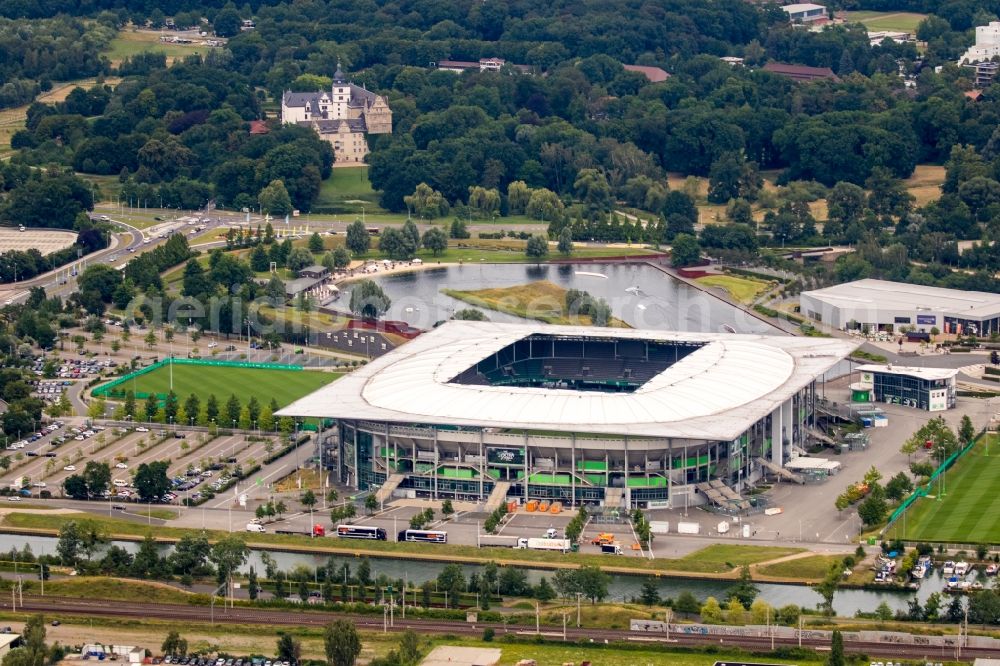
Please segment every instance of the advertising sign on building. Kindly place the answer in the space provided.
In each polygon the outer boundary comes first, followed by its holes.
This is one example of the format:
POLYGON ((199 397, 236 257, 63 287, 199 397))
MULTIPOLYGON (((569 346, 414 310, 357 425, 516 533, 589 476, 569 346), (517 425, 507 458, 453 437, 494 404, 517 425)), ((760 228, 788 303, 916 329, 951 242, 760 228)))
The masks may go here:
POLYGON ((873 372, 861 372, 860 383, 862 388, 873 388, 874 384, 873 379, 873 372))
POLYGON ((928 325, 933 326, 937 324, 937 319, 936 315, 924 315, 918 314, 916 318, 918 325, 928 325))
POLYGON ((490 464, 499 465, 520 466, 524 466, 524 449, 518 448, 487 448, 487 459, 490 464))
POLYGON ((942 411, 947 409, 947 389, 941 389, 939 390, 933 390, 929 391, 929 405, 928 407, 929 411, 942 411))

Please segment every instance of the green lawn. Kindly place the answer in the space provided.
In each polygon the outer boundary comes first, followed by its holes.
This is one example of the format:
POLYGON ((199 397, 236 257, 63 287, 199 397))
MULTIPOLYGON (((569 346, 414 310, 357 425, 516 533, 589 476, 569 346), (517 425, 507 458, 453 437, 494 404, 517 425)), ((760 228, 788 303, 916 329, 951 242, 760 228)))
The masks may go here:
POLYGON ((847 20, 851 22, 862 22, 870 31, 886 31, 915 32, 918 25, 927 15, 923 14, 908 12, 847 11, 847 20))
POLYGON ((935 482, 929 496, 917 500, 906 513, 905 518, 900 517, 889 530, 889 535, 916 541, 939 541, 965 543, 1000 543, 1000 496, 996 491, 1000 484, 1000 446, 995 435, 983 439, 947 472, 944 479, 945 495, 938 500, 939 484, 935 482))
POLYGON ((330 178, 322 182, 320 192, 314 207, 320 210, 326 209, 339 212, 360 214, 363 207, 366 214, 385 212, 379 207, 377 193, 372 188, 367 176, 369 170, 366 166, 333 168, 330 178))
POLYGON ((796 559, 788 560, 758 567, 757 571, 763 575, 784 578, 811 579, 822 579, 834 563, 842 560, 843 557, 827 555, 815 555, 796 559))
POLYGON ((176 44, 159 42, 159 35, 149 32, 137 32, 126 29, 119 32, 118 36, 113 39, 108 48, 103 54, 107 56, 112 63, 118 64, 127 57, 131 57, 140 53, 162 53, 167 56, 168 64, 175 59, 190 55, 199 54, 204 55, 211 49, 201 44, 176 44))
MULTIPOLYGON (((173 390, 183 399, 191 393, 199 394, 203 402, 213 393, 221 403, 234 393, 243 405, 254 395, 261 404, 268 404, 273 396, 281 407, 339 378, 341 374, 315 371, 301 371, 191 365, 173 365, 173 390)), ((125 391, 167 393, 170 389, 171 368, 164 366, 119 386, 125 391)))
POLYGON ((748 305, 762 292, 769 287, 767 283, 761 280, 731 275, 711 275, 697 278, 696 282, 707 287, 717 287, 726 291, 735 300, 748 305))
POLYGON ((731 571, 737 567, 771 560, 802 552, 801 548, 740 545, 717 544, 709 546, 671 562, 671 568, 684 571, 704 573, 722 573, 731 571))

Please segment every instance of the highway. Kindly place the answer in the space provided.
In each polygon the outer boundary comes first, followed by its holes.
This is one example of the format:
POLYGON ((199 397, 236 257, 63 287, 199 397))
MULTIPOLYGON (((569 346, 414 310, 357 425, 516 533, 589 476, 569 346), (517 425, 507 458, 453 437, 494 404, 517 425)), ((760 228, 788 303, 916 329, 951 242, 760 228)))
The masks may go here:
MULTIPOLYGON (((499 633, 514 633, 531 636, 536 635, 535 627, 518 624, 488 623, 465 623, 458 621, 403 619, 401 607, 394 607, 394 620, 389 626, 386 619, 377 615, 343 614, 321 611, 301 610, 282 610, 246 607, 229 608, 99 600, 25 595, 12 610, 12 599, 0 600, 0 609, 44 613, 51 619, 61 616, 139 618, 150 618, 191 622, 215 622, 223 624, 254 624, 272 626, 322 626, 335 619, 349 619, 361 630, 373 631, 384 630, 397 632, 411 629, 424 634, 456 634, 479 637, 487 626, 499 633)), ((681 646, 727 646, 763 652, 776 647, 791 647, 799 645, 819 651, 829 651, 829 644, 826 640, 771 637, 766 635, 752 636, 724 636, 674 632, 670 636, 640 632, 586 628, 546 626, 541 627, 541 634, 550 640, 585 641, 624 641, 681 646)), ((844 646, 848 653, 863 654, 871 658, 903 658, 925 660, 948 660, 971 661, 976 658, 995 657, 1000 653, 996 649, 963 647, 959 656, 954 647, 936 647, 846 640, 844 646)))

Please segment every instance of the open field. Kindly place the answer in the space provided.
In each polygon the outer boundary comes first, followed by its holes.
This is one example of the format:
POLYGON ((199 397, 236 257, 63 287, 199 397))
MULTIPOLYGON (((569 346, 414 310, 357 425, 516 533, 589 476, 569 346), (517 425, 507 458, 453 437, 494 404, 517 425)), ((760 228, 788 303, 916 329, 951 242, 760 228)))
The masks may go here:
POLYGON ((812 555, 759 566, 756 571, 762 575, 780 578, 791 578, 820 580, 827 574, 834 563, 842 561, 844 557, 828 555, 812 555))
POLYGON ((945 178, 945 170, 943 166, 933 165, 918 165, 912 176, 903 182, 910 194, 914 196, 916 206, 922 206, 941 197, 941 187, 945 178))
POLYGON ((918 25, 927 15, 918 13, 902 12, 855 11, 847 12, 847 21, 852 22, 862 22, 870 31, 886 31, 915 32, 918 25))
POLYGON ((367 215, 384 211, 378 206, 378 195, 372 188, 367 176, 367 166, 362 166, 333 168, 330 178, 322 182, 320 192, 315 205, 318 209, 331 209, 341 211, 345 213, 355 213, 360 214, 363 207, 367 215))
POLYGON ((730 275, 712 275, 696 278, 696 282, 707 287, 716 287, 725 290, 733 299, 745 304, 751 303, 757 296, 768 288, 768 284, 761 280, 730 275))
POLYGON ((900 517, 888 531, 889 536, 918 541, 938 541, 963 543, 1000 543, 1000 498, 995 490, 1000 486, 1000 445, 996 436, 991 435, 982 439, 944 475, 945 495, 939 499, 934 493, 940 493, 940 485, 935 482, 932 494, 918 500, 907 511, 905 517, 900 517))
MULTIPOLYGON (((565 302, 567 290, 546 280, 512 287, 495 288, 467 291, 444 289, 443 293, 474 306, 506 313, 524 318, 537 320, 552 324, 577 325, 592 325, 590 315, 572 315, 567 312, 565 302)), ((624 323, 612 317, 610 326, 627 327, 624 323)))
MULTIPOLYGON (((182 400, 191 393, 197 394, 204 400, 213 393, 222 403, 233 393, 244 405, 254 396, 264 406, 273 398, 283 406, 339 378, 340 374, 323 372, 192 365, 174 365, 172 369, 173 389, 182 400)), ((164 366, 142 375, 120 386, 124 390, 133 390, 137 393, 169 393, 171 385, 171 367, 164 366)))
POLYGON ((140 53, 162 53, 166 55, 168 65, 177 59, 190 55, 201 54, 203 55, 212 49, 201 43, 183 44, 164 43, 159 41, 160 33, 152 31, 139 31, 132 29, 122 29, 112 41, 104 55, 108 57, 114 65, 120 64, 126 57, 130 57, 140 53))
MULTIPOLYGON (((28 104, 22 106, 6 109, 0 111, 0 157, 4 157, 11 152, 10 143, 11 138, 14 133, 24 128, 28 104)), ((93 78, 88 78, 55 84, 52 89, 39 95, 35 100, 46 103, 62 102, 74 88, 79 86, 86 88, 92 87, 97 81, 93 78)), ((107 77, 104 82, 111 84, 119 83, 120 79, 116 77, 107 77)))

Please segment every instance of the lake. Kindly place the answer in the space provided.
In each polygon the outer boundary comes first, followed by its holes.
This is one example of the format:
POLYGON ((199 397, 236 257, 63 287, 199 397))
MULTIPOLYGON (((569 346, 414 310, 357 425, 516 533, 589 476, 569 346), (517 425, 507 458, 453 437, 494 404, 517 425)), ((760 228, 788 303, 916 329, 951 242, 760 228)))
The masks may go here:
MULTIPOLYGON (((469 306, 440 292, 444 288, 471 290, 514 286, 541 280, 548 280, 564 288, 583 290, 608 302, 615 316, 635 328, 703 332, 721 332, 730 327, 739 333, 779 333, 773 326, 699 289, 692 287, 649 265, 632 263, 618 264, 471 264, 433 268, 373 278, 393 301, 386 318, 404 321, 419 328, 428 329, 437 322, 451 317, 455 311, 469 306)), ((519 317, 487 310, 489 320, 503 322, 524 322, 519 317)), ((341 298, 342 307, 346 306, 347 298, 341 298)))

